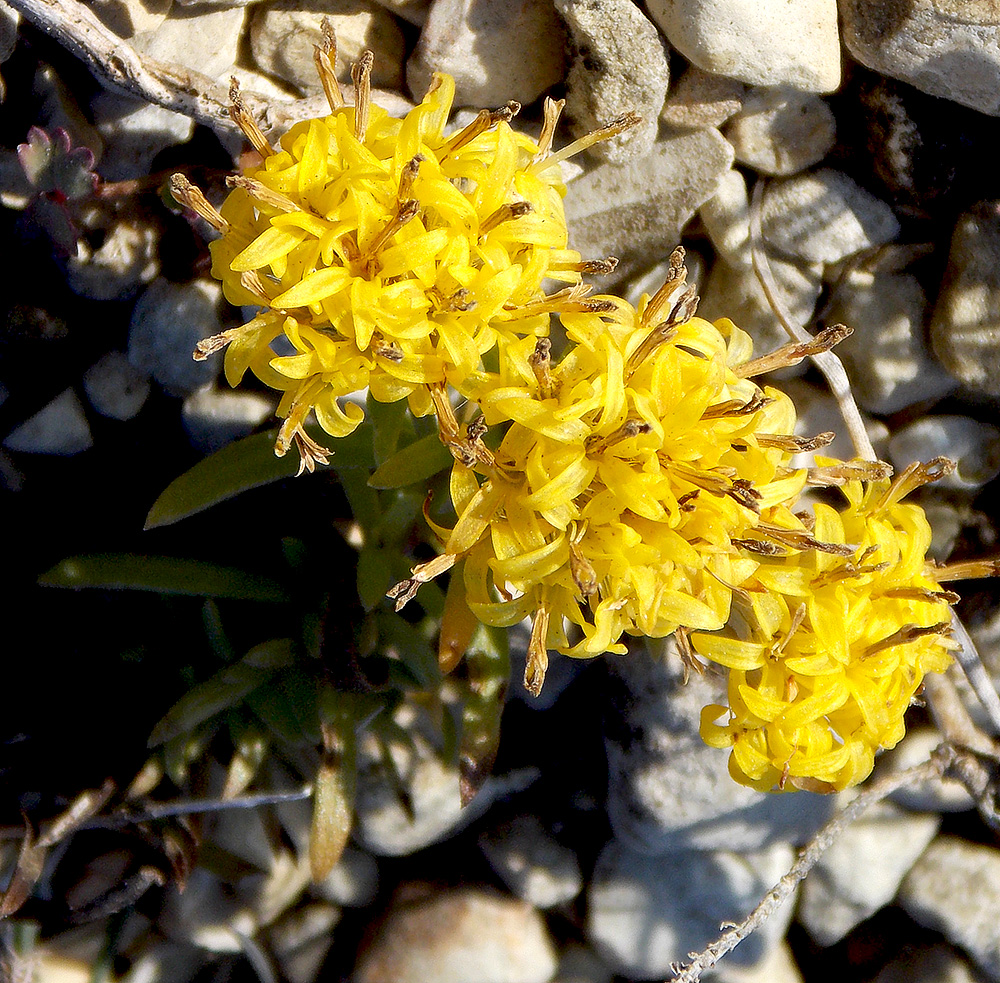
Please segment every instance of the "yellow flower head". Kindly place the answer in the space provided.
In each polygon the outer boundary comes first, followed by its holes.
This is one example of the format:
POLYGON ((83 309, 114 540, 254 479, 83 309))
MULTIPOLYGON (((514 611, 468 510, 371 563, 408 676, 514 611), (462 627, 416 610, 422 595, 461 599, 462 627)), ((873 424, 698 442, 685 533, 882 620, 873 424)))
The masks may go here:
POLYGON ((235 386, 249 367, 268 385, 285 393, 278 414, 286 418, 276 450, 280 455, 296 440, 307 467, 324 451, 307 439, 301 425, 311 408, 326 432, 338 437, 352 431, 364 416, 359 406, 338 400, 365 386, 380 401, 408 400, 418 416, 434 409, 428 389, 467 377, 499 340, 548 332, 542 282, 546 277, 578 285, 586 265, 567 245, 559 157, 548 152, 560 105, 549 102, 542 135, 538 143, 509 126, 518 104, 482 113, 453 136, 444 133, 455 91, 452 78, 438 73, 422 102, 400 120, 370 102, 370 58, 355 69, 356 106, 345 106, 332 75, 324 75, 332 113, 294 125, 272 149, 234 93, 234 116, 254 145, 262 161, 230 181, 234 188, 216 217, 221 237, 211 244, 213 270, 232 304, 261 306, 262 312, 241 328, 202 342, 202 356, 227 344, 226 375, 235 386), (276 355, 270 344, 283 334, 295 353, 276 355))
POLYGON ((842 488, 849 504, 842 513, 822 503, 815 506, 815 522, 808 528, 805 518, 780 509, 775 524, 785 530, 781 542, 791 545, 798 534, 800 548, 763 558, 757 572, 742 585, 742 622, 717 635, 695 633, 690 640, 699 654, 729 669, 729 707, 711 706, 703 710, 701 734, 709 745, 732 748, 729 771, 737 781, 764 790, 786 785, 824 790, 841 789, 864 780, 872 770, 876 751, 894 746, 904 734, 903 716, 926 673, 943 671, 949 663, 950 604, 957 596, 942 590, 926 555, 932 533, 921 507, 899 501, 911 489, 940 475, 940 461, 927 466, 913 466, 893 480, 849 481, 842 488))

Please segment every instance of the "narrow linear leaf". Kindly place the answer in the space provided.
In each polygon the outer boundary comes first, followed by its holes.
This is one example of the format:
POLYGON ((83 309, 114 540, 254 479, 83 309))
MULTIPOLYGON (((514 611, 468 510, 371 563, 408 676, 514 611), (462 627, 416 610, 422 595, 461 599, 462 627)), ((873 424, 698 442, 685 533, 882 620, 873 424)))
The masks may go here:
POLYGON ((77 589, 89 588, 142 590, 170 594, 218 597, 256 601, 281 602, 289 600, 289 592, 278 581, 240 569, 190 559, 130 554, 101 553, 72 556, 62 560, 39 577, 39 583, 46 586, 77 589))
POLYGON ((437 434, 433 433, 421 438, 389 457, 374 473, 369 479, 369 483, 373 488, 386 489, 402 487, 426 480, 440 471, 450 466, 453 460, 450 452, 441 442, 437 434))
POLYGON ((466 655, 468 690, 462 713, 462 732, 459 751, 460 791, 462 806, 467 805, 476 795, 491 772, 496 757, 500 735, 500 723, 510 671, 506 634, 499 630, 480 625, 474 634, 466 655))
POLYGON ((349 699, 331 717, 326 714, 322 729, 324 752, 314 783, 314 806, 309 849, 311 874, 314 881, 321 881, 327 876, 339 860, 346 845, 353 820, 356 777, 356 718, 349 699))

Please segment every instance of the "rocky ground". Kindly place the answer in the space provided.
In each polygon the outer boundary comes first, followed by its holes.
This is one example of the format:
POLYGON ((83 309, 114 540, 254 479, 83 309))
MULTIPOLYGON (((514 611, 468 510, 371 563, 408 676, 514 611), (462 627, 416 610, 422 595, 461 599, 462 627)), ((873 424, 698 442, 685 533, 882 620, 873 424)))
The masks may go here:
MULTIPOLYGON (((839 349, 878 452, 897 467, 942 454, 957 460, 957 472, 923 494, 938 558, 997 554, 1000 390, 1000 18, 993 5, 937 0, 433 0, 0 0, 0 237, 5 275, 0 360, 0 480, 9 573, 6 653, 0 743, 0 887, 24 855, 25 824, 41 830, 79 795, 111 778, 122 791, 143 771, 151 729, 192 684, 210 677, 242 641, 279 636, 303 611, 242 596, 214 601, 154 591, 61 591, 36 581, 67 555, 190 557, 269 575, 302 548, 334 557, 304 568, 329 620, 353 617, 338 564, 356 562, 340 533, 350 513, 333 472, 271 485, 172 527, 141 531, 156 495, 204 455, 270 424, 275 405, 266 391, 227 389, 217 361, 192 362, 193 343, 240 321, 208 274, 204 230, 171 207, 161 192, 168 174, 181 167, 217 201, 244 145, 221 110, 231 75, 274 128, 321 111, 312 48, 328 15, 341 43, 341 80, 364 47, 375 52, 375 100, 396 113, 419 99, 433 70, 453 74, 463 108, 522 102, 521 125, 534 132, 545 93, 567 98, 558 146, 631 109, 643 124, 567 165, 570 239, 586 258, 621 257, 606 286, 634 298, 661 283, 669 251, 683 241, 706 318, 732 317, 764 351, 787 340, 751 266, 751 217, 757 192, 762 239, 785 312, 802 326, 846 322, 855 332, 839 349), (58 186, 16 154, 20 144, 68 163, 58 186)), ((731 783, 723 754, 700 743, 697 720, 720 683, 709 675, 683 684, 676 656, 637 645, 627 659, 553 665, 540 701, 513 685, 494 773, 467 809, 459 809, 459 774, 434 702, 402 701, 396 741, 362 748, 354 840, 329 878, 311 884, 306 858, 310 816, 306 801, 54 836, 25 905, 0 926, 8 978, 20 981, 353 981, 357 983, 593 983, 657 979, 749 910, 849 796, 759 795, 731 783), (387 779, 383 751, 394 759, 402 787, 387 779)), ((719 966, 724 981, 1000 981, 1000 848, 966 791, 951 782, 902 789, 846 830, 793 897, 719 966)), ((154 800, 220 794, 228 768, 217 730, 167 750, 154 800)), ((1000 613, 995 585, 972 590, 961 608, 995 682, 1000 682, 1000 613)), ((833 399, 807 365, 783 375, 808 434, 842 427, 833 399)), ((920 762, 940 739, 927 712, 915 707, 907 740, 880 761, 879 772, 920 762)), ((314 759, 259 760, 253 790, 292 790, 314 759)), ((960 679, 955 684, 980 727, 989 728, 960 679)))

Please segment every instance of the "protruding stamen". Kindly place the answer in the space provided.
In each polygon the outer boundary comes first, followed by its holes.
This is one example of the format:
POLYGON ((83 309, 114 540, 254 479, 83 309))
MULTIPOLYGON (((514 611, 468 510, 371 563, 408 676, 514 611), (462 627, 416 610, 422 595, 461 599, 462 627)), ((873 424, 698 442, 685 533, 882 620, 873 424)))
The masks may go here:
POLYGON ((607 275, 613 272, 617 268, 619 261, 618 257, 611 256, 601 260, 597 260, 583 261, 578 264, 574 264, 566 269, 575 269, 581 273, 587 275, 607 275))
POLYGON ((555 130, 562 112, 565 106, 565 99, 557 100, 546 97, 543 104, 543 124, 538 141, 538 153, 534 160, 539 160, 550 153, 555 130))
POLYGON ((738 400, 730 400, 707 407, 702 416, 702 420, 720 419, 735 416, 751 415, 758 412, 771 403, 773 399, 764 395, 760 389, 746 402, 738 400))
POLYGON ((401 169, 400 180, 397 196, 399 202, 413 198, 412 191, 413 184, 419 172, 420 164, 427 158, 421 154, 417 154, 401 169))
POLYGON ((791 529, 764 522, 758 522, 753 529, 770 540, 799 551, 814 550, 834 555, 847 556, 853 556, 857 549, 855 545, 824 542, 817 539, 806 530, 798 529, 791 529))
POLYGON ((302 207, 283 194, 268 188, 258 180, 241 175, 233 175, 226 178, 227 187, 237 187, 243 189, 260 204, 285 213, 302 211, 302 207))
POLYGON ((544 605, 540 605, 535 613, 528 649, 524 677, 524 686, 535 697, 539 696, 542 689, 548 665, 547 644, 547 637, 550 618, 550 612, 544 605))
POLYGON ((460 557, 454 554, 444 553, 427 562, 414 567, 411 572, 411 577, 398 583, 387 591, 386 596, 395 601, 395 611, 399 611, 415 596, 420 585, 430 581, 453 567, 455 563, 460 557))
POLYGON ((431 287, 425 292, 434 301, 436 311, 440 313, 463 313, 473 310, 477 307, 477 303, 474 299, 470 300, 471 292, 468 288, 460 288, 450 295, 446 296, 437 287, 431 287))
POLYGON ((597 143, 608 140, 641 122, 642 118, 633 112, 629 112, 618 117, 610 123, 588 134, 565 147, 561 150, 542 159, 536 158, 528 169, 535 172, 559 163, 587 149, 597 143))
MULTIPOLYGON (((883 596, 927 603, 939 603, 943 602, 951 605, 955 604, 961 599, 958 593, 948 590, 932 590, 927 588, 913 587, 898 587, 886 590, 883 596)), ((996 569, 979 575, 984 576, 992 576, 996 575, 996 569)), ((935 570, 935 575, 939 571, 935 570)), ((965 579, 961 577, 956 579, 965 579)))
POLYGON ((177 201, 197 214, 212 226, 219 234, 224 234, 230 230, 230 224, 208 201, 200 189, 186 178, 183 174, 175 173, 169 178, 169 188, 172 195, 177 201))
POLYGON ((787 344, 766 355, 761 356, 734 368, 735 374, 741 378, 747 378, 798 364, 807 357, 828 351, 852 334, 854 330, 842 324, 835 324, 824 329, 808 342, 787 344))
POLYGON ((420 203, 412 198, 400 202, 395 215, 371 241, 359 255, 356 261, 369 263, 374 260, 381 248, 404 226, 420 213, 420 203))
POLYGON ((762 447, 774 448, 794 454, 799 453, 812 452, 827 446, 832 443, 836 436, 834 432, 824 432, 810 438, 791 435, 756 433, 757 444, 762 447))
POLYGON ((599 584, 597 576, 593 566, 580 550, 576 543, 571 542, 569 547, 570 555, 570 570, 573 580, 582 596, 588 598, 598 593, 599 584))
POLYGON ((533 353, 528 357, 528 361, 536 380, 540 400, 555 397, 557 390, 557 385, 551 374, 551 341, 547 338, 538 338, 533 353))
POLYGON ((515 101, 510 101, 505 106, 495 110, 481 110, 473 121, 448 140, 437 154, 439 161, 443 161, 446 157, 468 144, 477 137, 501 122, 509 122, 520 110, 521 104, 515 101))
POLYGON ((593 434, 585 440, 585 448, 587 455, 598 455, 603 453, 613 446, 625 440, 643 434, 652 432, 652 425, 647 422, 639 420, 628 420, 609 435, 603 437, 593 434))
POLYGON ((804 621, 807 611, 807 607, 805 603, 800 603, 795 610, 792 615, 790 626, 788 631, 772 649, 773 655, 780 656, 791 639, 802 625, 804 621))
POLYGON ((956 468, 955 462, 943 456, 939 456, 925 463, 915 462, 908 466, 905 470, 895 477, 876 507, 876 511, 881 511, 897 503, 911 492, 925 484, 934 482, 953 473, 956 468))
POLYGON ((532 205, 527 201, 516 202, 503 204, 482 222, 480 228, 480 236, 484 236, 505 222, 515 220, 533 211, 532 205))
POLYGON ((684 263, 685 251, 682 246, 677 246, 671 253, 668 260, 668 272, 664 282, 649 300, 643 311, 641 321, 644 326, 653 327, 660 323, 662 311, 673 294, 685 284, 687 276, 687 270, 684 263))
POLYGON ((233 328, 201 340, 197 344, 192 354, 193 361, 204 361, 236 339, 246 326, 246 325, 237 328, 233 328))
POLYGON ((955 562, 933 567, 933 577, 940 582, 1000 576, 1000 560, 994 559, 980 559, 955 562))
POLYGON ((323 36, 322 42, 314 47, 314 62, 329 105, 332 112, 344 107, 345 101, 335 73, 337 50, 335 34, 328 18, 324 16, 321 22, 321 28, 323 36))
POLYGON ((384 358, 396 365, 402 363, 404 357, 404 353, 395 342, 386 342, 382 337, 373 337, 371 348, 374 356, 384 358))
POLYGON ((231 77, 229 93, 230 103, 230 116, 260 155, 265 158, 273 154, 273 150, 254 118, 246 108, 239 90, 239 82, 235 77, 231 77))
POLYGON ((926 636, 940 635, 946 638, 951 635, 951 622, 947 621, 928 626, 905 625, 885 638, 867 647, 862 658, 866 658, 886 649, 911 642, 926 636))
POLYGON ((262 281, 259 275, 256 271, 246 271, 240 274, 240 285, 259 300, 263 306, 271 306, 271 299, 265 289, 262 281))
POLYGON ((307 380, 297 392, 286 417, 279 431, 275 446, 275 455, 282 458, 294 442, 300 456, 300 462, 297 477, 305 471, 314 472, 317 464, 328 465, 331 451, 311 438, 304 428, 305 421, 317 397, 322 391, 325 384, 320 380, 315 382, 307 380))
POLYGON ((836 464, 807 469, 807 484, 812 486, 827 487, 839 487, 850 481, 876 481, 888 479, 892 474, 892 467, 885 462, 856 459, 849 462, 840 462, 836 464))
POLYGON ((592 288, 591 284, 578 283, 549 295, 538 298, 522 305, 506 304, 503 309, 509 312, 517 312, 517 317, 530 317, 538 314, 579 312, 606 313, 615 310, 614 301, 598 299, 585 300, 592 288))
MULTIPOLYGON (((626 376, 628 379, 651 354, 677 334, 677 328, 687 322, 694 314, 699 300, 695 285, 691 284, 684 290, 665 320, 653 327, 629 358, 626 368, 626 376)), ((704 357, 700 352, 684 349, 697 357, 704 357)))
POLYGON ((353 67, 351 73, 355 91, 355 136, 361 143, 365 141, 370 118, 371 96, 371 74, 374 62, 374 53, 367 49, 362 52, 358 61, 353 67))

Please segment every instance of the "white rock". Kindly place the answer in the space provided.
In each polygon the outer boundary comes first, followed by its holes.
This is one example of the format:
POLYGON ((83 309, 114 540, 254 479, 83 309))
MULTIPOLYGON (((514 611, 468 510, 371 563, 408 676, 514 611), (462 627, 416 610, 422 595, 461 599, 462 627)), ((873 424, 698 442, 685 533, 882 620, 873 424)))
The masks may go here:
MULTIPOLYGON (((599 855, 588 893, 587 938, 602 957, 621 975, 646 979, 669 976, 672 963, 684 961, 688 953, 699 950, 719 936, 721 922, 738 922, 756 905, 764 894, 788 871, 794 859, 794 849, 780 842, 762 851, 737 853, 726 851, 677 851, 653 857, 632 852, 613 839, 599 855)), ((771 915, 764 925, 725 958, 734 965, 751 966, 761 961, 782 939, 794 908, 794 896, 771 915)))
POLYGON ((221 363, 217 355, 198 363, 191 356, 198 341, 220 332, 222 328, 218 311, 222 288, 213 281, 198 280, 187 284, 178 284, 160 279, 151 284, 139 298, 133 310, 129 332, 128 355, 130 362, 173 394, 189 393, 211 382, 218 374, 221 363))
POLYGON ((703 70, 734 78, 751 85, 786 86, 812 92, 831 92, 839 88, 841 76, 836 0, 755 0, 754 4, 740 0, 646 0, 650 16, 663 30, 671 44, 689 60, 703 70))
POLYGON ((745 968, 731 965, 727 959, 723 959, 713 972, 711 978, 714 983, 803 983, 803 978, 790 948, 786 942, 782 942, 767 953, 760 963, 752 967, 745 968))
POLYGON ((269 949, 273 954, 282 972, 282 977, 290 983, 312 983, 317 979, 320 968, 333 942, 332 931, 340 917, 340 910, 334 905, 319 903, 298 906, 268 931, 269 949))
POLYGON ((352 983, 516 983, 546 983, 553 977, 558 963, 542 917, 524 901, 494 896, 479 888, 463 887, 436 891, 412 900, 397 899, 375 938, 364 951, 352 975, 352 983))
POLYGON ((994 2, 971 3, 966 0, 884 0, 876 4, 863 0, 840 0, 844 42, 853 57, 876 72, 899 79, 931 95, 945 98, 989 115, 1000 116, 1000 17, 994 2))
POLYGON ((434 0, 417 46, 407 65, 407 83, 411 93, 418 95, 426 91, 432 72, 441 71, 453 75, 456 85, 456 106, 497 107, 512 99, 527 106, 564 77, 565 53, 565 30, 551 0, 434 0))
POLYGON ((900 227, 889 205, 873 196, 844 173, 825 168, 774 182, 767 188, 762 208, 762 231, 765 239, 788 256, 810 262, 834 263, 857 252, 890 242, 898 235, 900 227))
POLYGON ((939 360, 954 377, 976 392, 992 397, 1000 396, 1000 372, 995 371, 1000 359, 1000 212, 1000 201, 981 202, 959 218, 952 237, 947 271, 935 307, 930 329, 932 346, 939 360))
MULTIPOLYGON (((976 805, 969 792, 957 781, 933 777, 917 785, 907 785, 892 794, 891 800, 906 809, 917 812, 961 812, 973 809, 976 805)), ((923 726, 908 729, 905 739, 881 756, 876 765, 876 777, 893 772, 902 771, 925 762, 932 751, 942 743, 943 737, 933 726, 923 726)))
POLYGON ((924 327, 927 310, 926 297, 918 280, 908 273, 880 276, 847 274, 826 317, 829 323, 841 322, 854 329, 854 333, 837 347, 836 352, 845 363, 859 404, 873 414, 891 414, 917 403, 929 403, 944 397, 956 388, 956 383, 931 355, 924 339, 924 327))
POLYGON ((137 34, 153 31, 160 26, 170 11, 172 0, 94 0, 88 6, 104 25, 124 39, 131 39, 137 34))
POLYGON ((250 909, 236 900, 217 877, 201 867, 196 867, 187 879, 183 893, 172 887, 168 888, 157 924, 158 928, 170 938, 191 944, 215 953, 240 953, 244 948, 240 937, 253 935, 258 926, 250 909))
POLYGON ((992 981, 1000 980, 1000 920, 996 917, 1000 908, 1000 851, 991 847, 973 844, 953 836, 942 836, 931 844, 904 880, 898 898, 899 903, 919 925, 942 932, 949 941, 963 949, 992 981))
POLYGON ((884 804, 867 813, 843 830, 823 855, 802 885, 798 918, 817 944, 825 947, 836 943, 855 927, 891 901, 904 877, 936 834, 940 823, 939 815, 906 813, 894 806, 884 804))
POLYGON ((940 944, 928 948, 915 948, 907 947, 899 958, 888 964, 875 979, 874 983, 982 983, 982 977, 950 947, 940 944))
POLYGON ((98 249, 92 252, 81 239, 77 254, 68 261, 66 274, 67 282, 75 294, 95 300, 119 300, 133 296, 143 285, 151 282, 159 273, 159 258, 158 254, 159 228, 157 224, 140 217, 130 218, 122 217, 114 220, 110 228, 106 230, 103 241, 98 249))
POLYGON ((10 450, 22 452, 70 456, 83 452, 93 445, 93 440, 82 402, 73 389, 68 388, 11 432, 3 442, 3 446, 10 450))
POLYGON ((243 29, 246 12, 243 7, 213 9, 189 15, 168 17, 154 30, 137 33, 130 41, 140 53, 157 60, 186 67, 214 79, 236 62, 240 37, 243 29))
POLYGON ((742 108, 727 124, 724 134, 734 147, 737 162, 769 175, 791 175, 821 161, 833 146, 836 135, 836 121, 827 103, 817 95, 789 89, 757 88, 749 93, 742 108))
POLYGON ((614 255, 621 259, 620 276, 648 267, 659 258, 668 256, 680 240, 682 229, 701 205, 717 191, 720 179, 732 168, 733 148, 716 130, 681 131, 658 141, 647 158, 622 165, 604 164, 573 181, 565 205, 571 243, 588 260, 614 255))
POLYGON ((542 910, 572 900, 582 889, 583 883, 580 867, 574 852, 554 839, 545 829, 536 817, 528 815, 518 817, 480 836, 478 842, 492 868, 516 896, 542 910))
POLYGON ((925 461, 936 456, 946 456, 957 463, 956 471, 935 483, 935 487, 973 490, 978 489, 1000 474, 1000 428, 965 416, 941 414, 921 418, 896 431, 889 440, 888 449, 890 461, 898 471, 916 461, 925 461))
POLYGON ((575 55, 567 81, 566 113, 572 121, 574 136, 581 137, 627 112, 636 112, 642 119, 639 124, 609 141, 601 141, 590 151, 599 158, 616 164, 643 157, 650 152, 657 135, 658 121, 669 83, 669 65, 666 45, 654 26, 631 0, 555 0, 556 7, 568 26, 575 55))
POLYGON ((105 144, 99 170, 105 180, 114 181, 131 179, 150 175, 153 158, 166 147, 187 142, 193 133, 194 123, 192 118, 143 101, 136 100, 104 90, 92 101, 91 107, 105 144))
MULTIPOLYGON (((6 2, 1 2, 0 7, 0 64, 6 62, 11 56, 15 50, 18 38, 18 28, 20 21, 20 13, 9 6, 6 2)), ((3 91, 1 81, 0 83, 0 95, 3 91)))
POLYGON ((249 36, 253 58, 259 68, 297 87, 305 93, 319 92, 322 88, 314 63, 313 49, 322 39, 321 23, 324 17, 329 19, 336 35, 338 47, 336 73, 342 83, 350 85, 352 67, 366 48, 375 54, 372 78, 373 86, 398 89, 402 87, 405 46, 403 35, 391 14, 378 4, 361 0, 343 0, 334 6, 324 0, 270 0, 255 6, 251 16, 249 36))
POLYGON ((273 400, 259 393, 206 388, 198 390, 187 397, 182 406, 182 422, 193 446, 205 453, 211 453, 233 441, 249 435, 275 412, 275 404, 273 400))
POLYGON ((720 127, 740 109, 748 88, 739 81, 703 71, 692 64, 683 74, 669 92, 660 119, 669 125, 681 128, 693 128, 720 127))
POLYGON ((701 206, 699 213, 710 240, 718 255, 727 263, 733 266, 750 267, 751 261, 749 214, 749 197, 745 177, 736 169, 726 172, 720 179, 716 193, 701 206))
POLYGON ((420 27, 425 23, 428 15, 432 0, 375 0, 379 4, 410 23, 420 27))
POLYGON ((122 421, 131 419, 140 411, 150 393, 150 384, 147 376, 132 365, 123 351, 113 351, 105 354, 84 373, 83 384, 87 397, 94 409, 103 416, 122 421))
POLYGON ((379 876, 377 863, 371 855, 348 844, 337 863, 323 880, 312 884, 312 894, 346 907, 363 907, 373 902, 378 890, 379 876))

